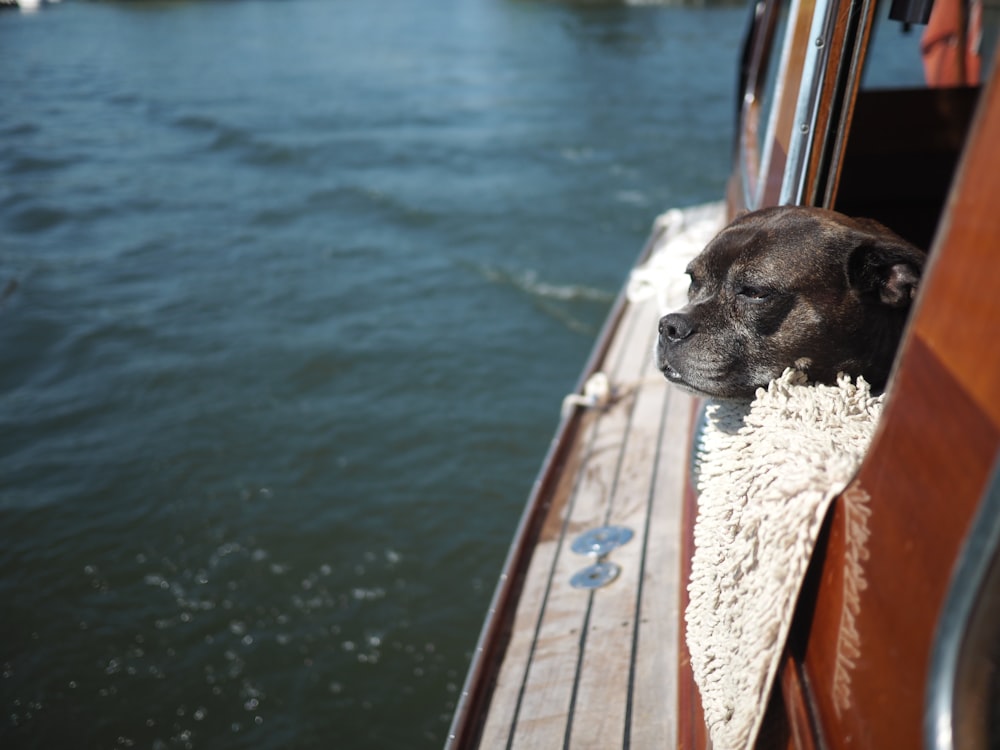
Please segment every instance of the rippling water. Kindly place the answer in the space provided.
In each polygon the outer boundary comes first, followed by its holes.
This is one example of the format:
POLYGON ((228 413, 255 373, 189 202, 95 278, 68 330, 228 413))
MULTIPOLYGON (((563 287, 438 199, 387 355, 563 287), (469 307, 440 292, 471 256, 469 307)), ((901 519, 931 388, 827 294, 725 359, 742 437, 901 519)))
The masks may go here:
POLYGON ((572 388, 604 315, 659 210, 720 197, 727 167, 736 53, 743 10, 587 7, 509 0, 63 3, 33 15, 0 13, 4 65, 0 133, 0 740, 3 747, 438 747, 442 743, 500 564, 557 420, 559 400, 572 388))

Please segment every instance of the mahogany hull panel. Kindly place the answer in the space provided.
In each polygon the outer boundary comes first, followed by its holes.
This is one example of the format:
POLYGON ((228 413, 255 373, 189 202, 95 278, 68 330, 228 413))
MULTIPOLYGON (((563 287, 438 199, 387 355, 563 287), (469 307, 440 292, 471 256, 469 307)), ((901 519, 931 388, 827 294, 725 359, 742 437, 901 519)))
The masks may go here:
POLYGON ((995 75, 993 87, 986 93, 936 245, 878 433, 856 480, 837 501, 816 580, 815 602, 804 601, 808 631, 801 643, 801 656, 826 746, 833 748, 921 747, 924 708, 933 641, 954 566, 994 464, 1000 439, 1000 348, 995 344, 1000 316, 1000 265, 996 257, 1000 221, 1000 92, 995 75))

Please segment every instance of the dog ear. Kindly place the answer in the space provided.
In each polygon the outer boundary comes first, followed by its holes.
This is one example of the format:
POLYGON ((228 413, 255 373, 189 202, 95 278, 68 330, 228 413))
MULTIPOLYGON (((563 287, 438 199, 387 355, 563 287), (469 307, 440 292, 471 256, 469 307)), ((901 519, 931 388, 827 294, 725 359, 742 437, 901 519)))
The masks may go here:
POLYGON ((866 236, 850 255, 848 265, 849 283, 864 296, 877 297, 882 304, 895 308, 907 308, 916 295, 925 259, 924 252, 896 236, 880 237, 866 236))

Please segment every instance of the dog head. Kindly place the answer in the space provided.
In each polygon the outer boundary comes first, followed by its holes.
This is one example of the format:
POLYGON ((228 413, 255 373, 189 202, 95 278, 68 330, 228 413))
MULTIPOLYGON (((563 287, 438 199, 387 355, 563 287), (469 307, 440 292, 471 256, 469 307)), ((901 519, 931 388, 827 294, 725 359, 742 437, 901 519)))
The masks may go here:
POLYGON ((724 399, 752 398, 756 390, 791 366, 806 371, 811 381, 832 383, 840 372, 863 377, 877 390, 885 386, 924 264, 925 253, 871 219, 853 219, 833 211, 801 207, 777 207, 744 214, 720 232, 687 267, 691 281, 687 306, 660 319, 655 362, 667 379, 697 393, 724 399))

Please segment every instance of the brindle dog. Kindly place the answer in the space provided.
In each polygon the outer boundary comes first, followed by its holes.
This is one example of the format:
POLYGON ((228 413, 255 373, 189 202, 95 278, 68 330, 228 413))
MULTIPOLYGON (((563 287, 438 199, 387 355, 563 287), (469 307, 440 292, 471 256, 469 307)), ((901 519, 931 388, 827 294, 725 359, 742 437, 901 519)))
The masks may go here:
POLYGON ((925 253, 872 219, 854 219, 829 210, 799 207, 775 207, 744 214, 719 233, 686 269, 691 279, 688 305, 660 319, 655 361, 668 380, 699 394, 725 399, 747 399, 790 366, 805 371, 811 381, 833 383, 838 373, 864 377, 876 391, 885 387, 925 261, 925 253))

